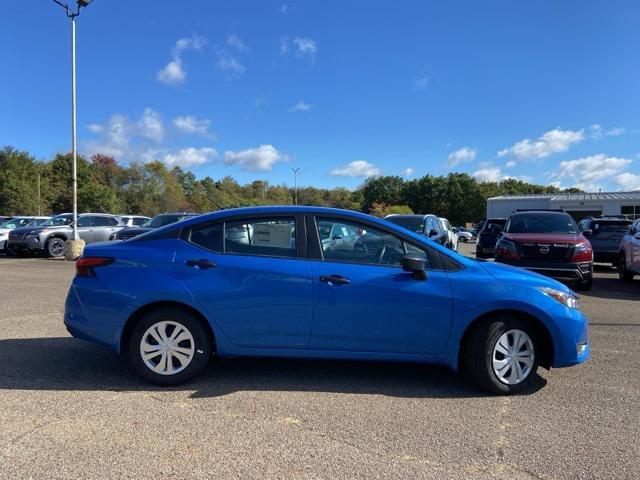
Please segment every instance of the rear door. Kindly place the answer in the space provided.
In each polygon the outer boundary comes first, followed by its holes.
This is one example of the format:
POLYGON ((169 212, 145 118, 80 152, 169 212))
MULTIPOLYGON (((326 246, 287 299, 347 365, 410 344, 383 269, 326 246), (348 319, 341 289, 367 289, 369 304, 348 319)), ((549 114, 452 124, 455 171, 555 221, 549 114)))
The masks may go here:
POLYGON ((446 273, 431 267, 427 281, 414 280, 410 273, 404 272, 401 267, 402 258, 406 252, 422 256, 430 265, 430 258, 426 251, 405 242, 391 232, 362 223, 341 218, 319 217, 309 222, 307 230, 316 236, 311 240, 322 247, 314 249, 316 259, 310 262, 316 301, 310 347, 317 349, 370 352, 436 354, 443 350, 447 342, 452 318, 452 301, 449 282, 446 273), (366 249, 357 240, 351 250, 334 249, 318 239, 314 225, 322 223, 325 227, 331 224, 345 224, 353 231, 366 237, 366 249))
POLYGON ((309 264, 306 254, 306 239, 302 216, 290 215, 254 217, 200 224, 185 232, 176 252, 175 269, 178 276, 223 334, 235 344, 246 347, 303 348, 308 346, 313 308, 313 292, 309 264))

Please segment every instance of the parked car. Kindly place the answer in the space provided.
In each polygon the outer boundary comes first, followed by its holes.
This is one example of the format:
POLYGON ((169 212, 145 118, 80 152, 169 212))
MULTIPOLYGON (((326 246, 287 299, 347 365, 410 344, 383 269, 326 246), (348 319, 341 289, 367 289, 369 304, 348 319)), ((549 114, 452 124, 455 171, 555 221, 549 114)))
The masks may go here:
POLYGON ((162 385, 175 385, 191 379, 203 370, 212 356, 263 356, 427 362, 464 370, 482 387, 495 393, 512 393, 527 387, 534 379, 538 367, 565 367, 584 362, 589 356, 587 323, 570 288, 552 279, 500 264, 474 261, 426 239, 424 235, 366 215, 337 209, 287 206, 234 209, 203 215, 148 232, 128 241, 89 245, 77 263, 77 271, 66 300, 64 323, 73 336, 105 345, 128 355, 135 371, 146 380, 162 385), (323 250, 319 226, 344 225, 360 236, 378 236, 379 249, 368 251, 344 249, 323 250), (247 244, 226 233, 237 230, 254 231, 247 244))
POLYGON ((437 216, 430 214, 425 215, 403 214, 392 214, 385 217, 385 220, 407 229, 411 231, 425 236, 451 249, 448 234, 437 216))
POLYGON ((356 231, 348 225, 329 222, 318 222, 318 233, 320 237, 323 252, 341 250, 352 251, 356 242, 360 237, 356 231))
POLYGON ((482 259, 493 258, 495 254, 495 247, 499 237, 506 223, 506 218, 489 218, 481 226, 476 238, 476 258, 482 259))
POLYGON ((462 227, 453 227, 453 230, 456 234, 458 238, 458 241, 461 242, 465 243, 472 240, 473 238, 473 233, 468 230, 462 227))
POLYGON ((147 222, 152 219, 146 216, 130 215, 117 215, 122 221, 126 227, 139 227, 147 222))
POLYGON ((0 222, 4 223, 5 222, 15 217, 11 216, 0 216, 0 222))
POLYGON ((38 225, 51 217, 35 216, 24 216, 22 217, 15 217, 0 223, 0 252, 6 252, 6 246, 8 239, 9 232, 17 228, 38 225))
POLYGON ((458 249, 458 237, 451 226, 449 221, 445 218, 440 217, 439 219, 442 226, 448 238, 445 244, 447 247, 455 251, 459 250, 458 249))
POLYGON ((580 230, 574 220, 568 213, 560 211, 542 211, 532 211, 516 212, 509 217, 501 236, 496 246, 495 261, 521 267, 559 279, 573 281, 576 289, 588 290, 592 287, 593 267, 593 254, 591 245, 580 230))
POLYGON ((117 232, 111 239, 114 240, 126 240, 130 239, 154 229, 162 227, 182 220, 192 216, 198 216, 194 213, 180 212, 173 212, 169 213, 162 213, 150 219, 140 227, 132 227, 123 229, 117 232))
MULTIPOLYGON (((67 240, 72 238, 73 232, 72 226, 73 214, 67 213, 55 216, 36 226, 17 228, 9 233, 7 249, 10 254, 31 253, 43 253, 47 256, 52 257, 62 256, 64 252, 64 245, 67 240)), ((77 228, 79 237, 88 244, 109 240, 113 234, 125 226, 116 216, 107 214, 93 213, 78 214, 78 224, 77 228)))
POLYGON ((627 232, 621 240, 619 250, 618 272, 621 279, 627 281, 632 280, 636 274, 640 274, 640 219, 636 219, 632 224, 627 232))
POLYGON ((588 217, 580 221, 579 225, 580 229, 591 244, 594 256, 594 262, 603 263, 611 263, 614 267, 618 267, 620 248, 620 242, 623 236, 628 232, 629 228, 633 222, 629 219, 623 216, 602 216, 598 217, 588 217))

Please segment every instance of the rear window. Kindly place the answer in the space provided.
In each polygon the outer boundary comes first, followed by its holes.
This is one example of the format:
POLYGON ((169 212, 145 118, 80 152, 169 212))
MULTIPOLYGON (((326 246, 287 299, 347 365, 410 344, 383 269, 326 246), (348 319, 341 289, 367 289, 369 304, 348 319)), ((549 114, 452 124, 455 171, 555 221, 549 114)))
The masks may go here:
POLYGON ((575 222, 571 216, 564 214, 525 213, 513 215, 509 220, 505 230, 508 233, 538 233, 561 234, 574 234, 578 233, 578 228, 575 222))
POLYGON ((611 221, 601 222, 595 221, 591 223, 591 227, 593 234, 606 233, 623 233, 627 232, 632 222, 628 221, 611 221))
POLYGON ((493 231, 500 232, 503 230, 506 223, 506 220, 497 219, 495 220, 488 220, 485 224, 483 228, 484 231, 493 231))

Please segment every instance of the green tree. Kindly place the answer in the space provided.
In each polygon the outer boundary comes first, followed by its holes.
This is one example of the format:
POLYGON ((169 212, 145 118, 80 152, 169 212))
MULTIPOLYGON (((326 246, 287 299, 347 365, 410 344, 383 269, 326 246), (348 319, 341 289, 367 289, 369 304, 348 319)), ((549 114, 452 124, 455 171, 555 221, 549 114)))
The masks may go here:
POLYGON ((38 214, 37 178, 41 168, 35 158, 26 152, 17 150, 10 147, 4 147, 0 152, 0 214, 11 215, 17 214, 28 215, 38 214))

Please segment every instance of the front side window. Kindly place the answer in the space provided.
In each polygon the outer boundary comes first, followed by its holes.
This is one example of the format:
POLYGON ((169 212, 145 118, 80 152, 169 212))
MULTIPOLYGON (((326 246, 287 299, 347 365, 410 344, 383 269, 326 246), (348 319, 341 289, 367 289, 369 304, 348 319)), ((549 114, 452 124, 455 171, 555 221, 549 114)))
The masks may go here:
POLYGON ((420 256, 427 259, 425 251, 407 243, 392 233, 363 224, 339 219, 323 218, 316 218, 322 250, 323 260, 329 261, 401 267, 403 257, 408 253, 420 256), (352 235, 335 238, 330 237, 322 232, 332 232, 336 224, 347 229, 352 235))
POLYGON ((266 218, 226 222, 224 232, 224 253, 231 253, 249 255, 286 257, 293 258, 297 257, 295 219, 294 217, 266 217, 266 218))

